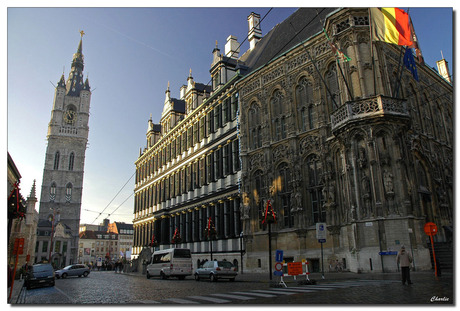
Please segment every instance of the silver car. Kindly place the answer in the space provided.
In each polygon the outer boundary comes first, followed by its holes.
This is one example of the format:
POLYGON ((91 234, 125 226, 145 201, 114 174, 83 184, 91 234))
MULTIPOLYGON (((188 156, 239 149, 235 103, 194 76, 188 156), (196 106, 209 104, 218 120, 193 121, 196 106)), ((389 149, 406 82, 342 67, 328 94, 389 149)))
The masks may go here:
POLYGON ((65 267, 62 269, 55 271, 55 274, 58 279, 62 277, 62 278, 66 278, 69 276, 76 276, 80 277, 82 276, 86 277, 89 275, 90 271, 89 267, 83 264, 73 264, 75 265, 70 265, 65 267))
POLYGON ((209 279, 212 281, 216 281, 219 279, 229 279, 229 281, 234 281, 238 273, 236 268, 231 262, 225 261, 209 261, 204 263, 204 265, 200 268, 196 269, 194 276, 196 281, 198 281, 201 279, 209 279))

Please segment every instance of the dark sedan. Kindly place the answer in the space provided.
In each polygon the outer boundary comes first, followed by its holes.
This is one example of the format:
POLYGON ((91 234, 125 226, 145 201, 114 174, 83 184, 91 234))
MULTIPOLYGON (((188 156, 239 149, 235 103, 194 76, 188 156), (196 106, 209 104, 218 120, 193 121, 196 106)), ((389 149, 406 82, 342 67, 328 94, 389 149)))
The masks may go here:
POLYGON ((25 278, 25 285, 27 289, 31 289, 32 287, 51 286, 55 286, 55 273, 53 268, 51 264, 35 264, 37 265, 29 266, 25 278))

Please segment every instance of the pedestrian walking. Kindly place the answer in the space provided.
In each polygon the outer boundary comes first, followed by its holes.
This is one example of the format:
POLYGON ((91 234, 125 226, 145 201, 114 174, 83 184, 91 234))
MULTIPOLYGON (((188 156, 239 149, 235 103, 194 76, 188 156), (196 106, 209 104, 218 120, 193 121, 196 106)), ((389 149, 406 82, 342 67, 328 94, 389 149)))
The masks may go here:
POLYGON ((404 286, 407 280, 408 285, 412 284, 410 277, 410 266, 412 262, 412 258, 411 254, 407 251, 406 250, 404 245, 403 245, 398 253, 396 258, 397 264, 399 264, 401 268, 402 283, 404 286))

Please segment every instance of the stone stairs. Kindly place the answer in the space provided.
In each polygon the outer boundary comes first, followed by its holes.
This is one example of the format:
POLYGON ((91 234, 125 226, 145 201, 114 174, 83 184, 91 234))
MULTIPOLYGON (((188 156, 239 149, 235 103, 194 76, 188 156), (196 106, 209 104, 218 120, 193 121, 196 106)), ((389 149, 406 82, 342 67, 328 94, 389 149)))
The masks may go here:
MULTIPOLYGON (((434 245, 435 256, 438 263, 441 267, 442 272, 443 271, 453 271, 453 256, 454 252, 453 245, 452 243, 442 242, 435 242, 434 245)), ((434 266, 432 250, 431 244, 429 242, 428 247, 430 252, 430 256, 432 267, 434 270, 434 266)))

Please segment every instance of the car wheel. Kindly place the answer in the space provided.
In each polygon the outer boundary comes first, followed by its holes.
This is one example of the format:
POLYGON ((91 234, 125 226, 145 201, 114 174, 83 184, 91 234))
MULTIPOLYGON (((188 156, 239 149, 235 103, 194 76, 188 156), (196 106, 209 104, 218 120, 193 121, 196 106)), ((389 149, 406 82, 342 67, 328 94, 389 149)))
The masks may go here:
POLYGON ((211 274, 210 277, 210 281, 215 282, 217 281, 217 277, 213 274, 211 274))
POLYGON ((151 276, 150 275, 148 271, 147 271, 146 275, 147 279, 150 279, 151 276))
POLYGON ((229 280, 230 282, 234 282, 235 280, 235 278, 230 278, 229 280))
POLYGON ((163 273, 165 272, 161 272, 161 276, 160 274, 161 278, 161 279, 166 280, 167 278, 167 276, 163 273))
POLYGON ((85 271, 83 274, 84 277, 87 277, 89 274, 89 272, 85 271))
POLYGON ((200 278, 198 274, 195 274, 195 280, 198 281, 200 280, 200 278))
POLYGON ((67 278, 67 273, 63 273, 62 276, 63 279, 67 278))

